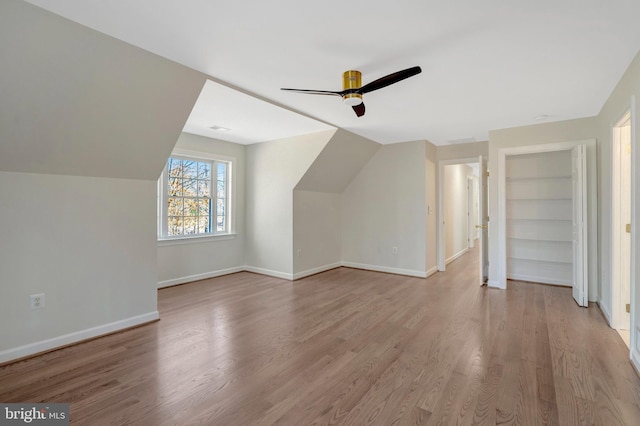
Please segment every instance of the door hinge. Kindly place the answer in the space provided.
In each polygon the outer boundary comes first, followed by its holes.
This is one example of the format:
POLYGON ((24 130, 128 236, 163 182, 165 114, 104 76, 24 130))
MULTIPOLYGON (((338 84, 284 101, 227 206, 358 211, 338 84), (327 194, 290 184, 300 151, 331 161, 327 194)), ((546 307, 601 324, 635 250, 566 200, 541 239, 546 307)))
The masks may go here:
POLYGON ((489 177, 490 176, 490 172, 488 171, 486 171, 486 177, 489 177))
POLYGON ((627 313, 630 313, 630 304, 626 304, 625 308, 627 313))
POLYGON ((627 233, 631 233, 631 224, 626 224, 625 229, 627 233))

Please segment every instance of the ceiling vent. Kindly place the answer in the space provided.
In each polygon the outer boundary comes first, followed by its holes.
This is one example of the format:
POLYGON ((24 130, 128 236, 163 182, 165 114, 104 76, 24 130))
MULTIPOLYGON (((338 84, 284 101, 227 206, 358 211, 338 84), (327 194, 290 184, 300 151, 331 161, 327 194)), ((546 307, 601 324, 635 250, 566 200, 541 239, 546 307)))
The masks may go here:
POLYGON ((453 140, 449 140, 448 143, 453 145, 457 144, 461 144, 477 142, 475 141, 477 140, 473 137, 467 137, 469 138, 465 138, 453 140))

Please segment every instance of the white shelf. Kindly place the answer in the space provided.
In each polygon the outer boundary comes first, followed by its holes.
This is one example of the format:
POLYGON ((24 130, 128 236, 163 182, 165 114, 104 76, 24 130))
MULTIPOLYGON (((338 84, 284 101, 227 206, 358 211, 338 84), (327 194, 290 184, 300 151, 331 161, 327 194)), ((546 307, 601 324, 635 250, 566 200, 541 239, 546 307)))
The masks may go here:
POLYGON ((538 240, 510 239, 507 242, 507 251, 510 258, 525 260, 532 260, 562 263, 572 263, 573 259, 572 242, 560 241, 538 240))
POLYGON ((551 179, 572 179, 572 175, 560 175, 558 176, 534 176, 512 177, 506 177, 506 181, 508 182, 527 181, 537 181, 551 179))
POLYGON ((529 263, 533 264, 537 267, 543 264, 554 265, 572 265, 572 261, 558 261, 542 259, 521 258, 515 257, 509 257, 508 260, 511 261, 515 261, 523 263, 529 263))
POLYGON ((547 199, 551 200, 556 199, 572 199, 572 183, 571 179, 566 179, 550 178, 541 180, 520 180, 510 181, 506 183, 506 200, 529 200, 533 199, 540 200, 547 199))
POLYGON ((554 219, 534 218, 530 219, 522 218, 507 218, 507 221, 530 221, 538 223, 543 222, 567 222, 571 223, 573 221, 570 219, 554 219))
POLYGON ((507 219, 522 220, 533 220, 537 219, 548 220, 554 219, 567 220, 572 220, 572 199, 550 200, 527 200, 519 199, 517 200, 509 200, 506 204, 506 215, 507 219))
POLYGON ((570 263, 564 263, 540 261, 516 259, 507 259, 508 275, 513 278, 542 283, 566 285, 571 285, 573 281, 573 265, 570 263))
POLYGON ((507 275, 515 279, 561 285, 571 285, 573 272, 571 157, 568 152, 556 152, 507 157, 506 200, 507 262, 507 275))

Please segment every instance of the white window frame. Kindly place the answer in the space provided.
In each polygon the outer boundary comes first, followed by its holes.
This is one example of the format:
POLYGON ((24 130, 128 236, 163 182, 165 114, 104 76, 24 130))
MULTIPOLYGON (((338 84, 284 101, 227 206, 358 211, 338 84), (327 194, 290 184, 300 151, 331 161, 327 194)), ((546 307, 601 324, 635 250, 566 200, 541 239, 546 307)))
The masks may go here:
POLYGON ((226 231, 217 231, 215 213, 212 219, 212 232, 203 234, 168 236, 168 196, 166 183, 168 178, 167 161, 157 182, 158 204, 158 242, 162 245, 167 245, 204 242, 210 240, 235 238, 235 208, 234 185, 235 175, 234 171, 235 158, 202 152, 179 149, 175 149, 169 157, 198 161, 213 162, 212 173, 212 185, 211 189, 212 199, 212 209, 218 208, 216 203, 217 197, 215 184, 216 176, 216 170, 215 163, 223 163, 227 164, 226 206, 225 210, 226 220, 226 231))

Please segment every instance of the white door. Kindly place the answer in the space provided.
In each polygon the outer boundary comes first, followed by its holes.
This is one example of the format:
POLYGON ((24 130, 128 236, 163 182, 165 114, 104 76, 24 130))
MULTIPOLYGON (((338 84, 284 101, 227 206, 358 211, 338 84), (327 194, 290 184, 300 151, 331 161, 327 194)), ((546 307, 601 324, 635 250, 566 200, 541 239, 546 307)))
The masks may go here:
POLYGON ((488 218, 488 199, 487 182, 488 178, 487 173, 487 164, 482 156, 479 156, 479 174, 480 174, 478 186, 478 209, 480 213, 480 218, 478 227, 480 231, 478 234, 479 238, 478 247, 479 245, 479 284, 482 285, 487 282, 488 278, 488 218))
POLYGON ((587 228, 586 224, 587 216, 586 166, 586 145, 580 145, 572 148, 572 184, 573 224, 572 228, 573 240, 573 297, 579 306, 588 307, 588 278, 587 267, 588 263, 587 252, 587 228))

